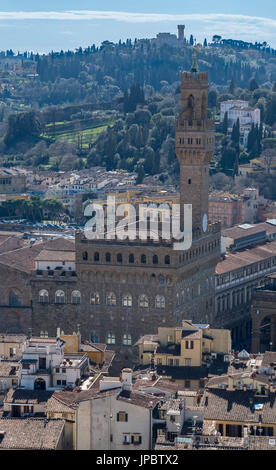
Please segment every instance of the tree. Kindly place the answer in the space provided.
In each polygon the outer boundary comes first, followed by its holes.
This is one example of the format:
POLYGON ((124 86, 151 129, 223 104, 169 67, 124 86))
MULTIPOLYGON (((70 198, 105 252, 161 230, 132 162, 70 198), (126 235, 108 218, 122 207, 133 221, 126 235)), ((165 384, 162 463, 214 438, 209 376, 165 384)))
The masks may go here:
POLYGON ((231 95, 233 95, 235 91, 235 85, 234 78, 232 77, 229 87, 229 89, 228 90, 231 95))
POLYGON ((204 42, 204 47, 207 47, 208 43, 207 45, 207 39, 205 37, 204 42))
POLYGON ((225 112, 224 117, 221 128, 221 132, 225 134, 226 135, 227 135, 228 129, 228 112, 225 112))
POLYGON ((194 39, 192 34, 191 33, 189 42, 192 47, 194 44, 194 39))
POLYGON ((230 172, 233 177, 238 171, 237 164, 238 160, 238 156, 236 150, 236 149, 231 146, 226 146, 228 147, 225 147, 222 153, 222 155, 220 163, 223 170, 226 171, 230 172))
POLYGON ((209 107, 213 107, 212 108, 217 106, 217 91, 215 89, 211 89, 209 92, 208 97, 208 103, 209 107))
POLYGON ((240 122, 238 118, 235 124, 234 122, 234 124, 232 130, 231 139, 234 144, 238 145, 240 141, 240 122))
POLYGON ((16 143, 21 140, 32 139, 39 138, 42 128, 40 121, 35 111, 31 110, 23 113, 13 114, 9 116, 7 133, 4 139, 5 145, 9 146, 16 143))
POLYGON ((139 160, 139 161, 136 167, 137 176, 136 180, 136 184, 141 184, 143 181, 145 174, 145 173, 143 165, 143 160, 139 160))
POLYGON ((249 86, 249 90, 252 92, 259 88, 259 86, 255 78, 253 77, 250 81, 249 86))
POLYGON ((276 161, 276 150, 272 149, 267 149, 262 152, 262 158, 266 166, 267 173, 270 173, 271 167, 273 162, 276 161))

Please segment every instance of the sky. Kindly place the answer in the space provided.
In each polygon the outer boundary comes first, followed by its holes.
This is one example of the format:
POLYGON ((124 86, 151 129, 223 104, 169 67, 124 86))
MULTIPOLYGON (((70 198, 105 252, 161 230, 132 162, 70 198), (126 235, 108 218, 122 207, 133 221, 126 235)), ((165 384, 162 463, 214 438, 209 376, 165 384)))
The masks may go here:
POLYGON ((129 0, 51 0, 0 0, 0 50, 12 49, 17 52, 27 50, 37 52, 46 53, 52 50, 73 50, 80 46, 85 47, 94 43, 98 45, 105 40, 116 42, 130 38, 148 38, 155 37, 158 32, 166 32, 177 33, 177 24, 185 24, 185 35, 188 39, 191 33, 200 43, 206 37, 209 42, 214 34, 218 34, 225 38, 231 38, 249 41, 265 41, 276 49, 276 0, 141 0, 137 1, 129 0))

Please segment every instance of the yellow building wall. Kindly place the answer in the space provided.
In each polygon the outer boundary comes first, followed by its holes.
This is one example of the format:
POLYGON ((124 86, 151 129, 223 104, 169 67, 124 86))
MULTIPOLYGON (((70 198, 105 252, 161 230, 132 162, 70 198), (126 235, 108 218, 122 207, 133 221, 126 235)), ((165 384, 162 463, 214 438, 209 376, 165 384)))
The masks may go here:
POLYGON ((72 354, 77 353, 79 352, 80 342, 80 336, 78 335, 62 335, 60 336, 63 341, 65 341, 64 349, 64 353, 67 354, 72 354))
POLYGON ((231 334, 230 330, 222 329, 208 329, 207 331, 207 335, 210 335, 213 339, 211 347, 212 348, 211 352, 222 353, 230 354, 232 348, 231 339, 231 334))
POLYGON ((186 359, 191 359, 191 366, 201 366, 202 360, 202 340, 198 338, 199 339, 195 339, 191 340, 188 338, 183 338, 181 341, 181 354, 180 365, 185 367, 186 363, 186 359), (187 349, 186 346, 186 341, 193 341, 193 349, 187 349))
POLYGON ((90 361, 95 363, 99 364, 103 362, 104 355, 103 352, 99 351, 95 352, 94 351, 91 351, 87 352, 88 357, 90 361))
MULTIPOLYGON (((162 346, 165 346, 169 343, 167 342, 177 343, 176 338, 176 336, 177 328, 171 327, 172 328, 166 327, 159 327, 158 330, 158 338, 162 346), (171 337, 171 341, 168 341, 169 336, 171 337)), ((179 331, 181 335, 181 330, 179 330, 179 331)), ((180 342, 179 340, 178 343, 180 342)))

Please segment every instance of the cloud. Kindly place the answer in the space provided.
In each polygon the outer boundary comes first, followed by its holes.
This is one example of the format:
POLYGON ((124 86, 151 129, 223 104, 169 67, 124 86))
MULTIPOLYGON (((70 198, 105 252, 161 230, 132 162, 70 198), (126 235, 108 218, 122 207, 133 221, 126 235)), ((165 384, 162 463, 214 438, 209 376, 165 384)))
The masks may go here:
POLYGON ((119 22, 132 23, 149 23, 180 22, 191 23, 195 22, 202 23, 201 34, 211 34, 216 33, 224 36, 228 35, 232 37, 237 36, 244 39, 249 35, 252 41, 258 38, 269 39, 276 39, 276 20, 264 17, 240 15, 241 14, 224 14, 220 13, 200 14, 171 14, 149 13, 138 13, 118 11, 104 11, 82 10, 69 10, 67 11, 0 11, 0 21, 21 20, 49 20, 72 21, 95 20, 111 20, 119 22))
POLYGON ((171 14, 149 13, 139 13, 115 11, 72 10, 67 11, 0 11, 0 20, 80 20, 103 19, 137 23, 173 21, 192 21, 211 22, 226 21, 243 22, 245 23, 252 22, 256 24, 260 23, 268 27, 275 28, 276 26, 276 20, 264 17, 229 14, 212 13, 208 14, 171 14))

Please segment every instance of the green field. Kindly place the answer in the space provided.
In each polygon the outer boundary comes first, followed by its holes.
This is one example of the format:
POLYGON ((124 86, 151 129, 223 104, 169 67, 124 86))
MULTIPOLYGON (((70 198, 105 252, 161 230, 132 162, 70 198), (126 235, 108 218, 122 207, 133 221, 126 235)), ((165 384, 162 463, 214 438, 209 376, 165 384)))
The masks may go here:
POLYGON ((117 118, 117 117, 113 115, 94 119, 96 118, 89 119, 70 121, 58 122, 54 124, 47 124, 41 137, 53 142, 58 140, 76 144, 83 149, 90 147, 92 143, 96 140, 100 133, 105 130, 109 126, 113 126, 117 118))

